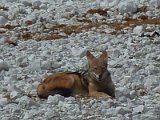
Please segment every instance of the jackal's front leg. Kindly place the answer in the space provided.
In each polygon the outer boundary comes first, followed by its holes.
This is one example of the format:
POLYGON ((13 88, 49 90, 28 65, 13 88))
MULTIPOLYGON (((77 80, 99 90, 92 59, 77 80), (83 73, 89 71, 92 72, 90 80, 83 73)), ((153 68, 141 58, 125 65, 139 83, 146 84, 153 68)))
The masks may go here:
POLYGON ((89 89, 89 96, 96 97, 104 97, 111 98, 109 95, 103 92, 98 92, 97 89, 96 85, 92 83, 89 83, 89 87, 88 85, 89 89))

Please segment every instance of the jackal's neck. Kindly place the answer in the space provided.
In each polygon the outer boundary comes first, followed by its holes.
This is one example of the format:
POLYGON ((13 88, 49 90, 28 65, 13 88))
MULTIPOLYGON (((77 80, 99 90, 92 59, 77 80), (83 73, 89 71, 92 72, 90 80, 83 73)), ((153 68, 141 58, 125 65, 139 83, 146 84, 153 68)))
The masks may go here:
POLYGON ((88 70, 81 72, 81 81, 83 85, 87 88, 88 88, 89 83, 88 78, 89 74, 88 76, 88 70))

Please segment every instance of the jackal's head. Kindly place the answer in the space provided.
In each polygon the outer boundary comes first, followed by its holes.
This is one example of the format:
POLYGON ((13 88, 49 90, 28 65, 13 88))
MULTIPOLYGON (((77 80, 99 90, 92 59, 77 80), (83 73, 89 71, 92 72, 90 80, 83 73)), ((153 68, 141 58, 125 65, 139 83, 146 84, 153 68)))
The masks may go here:
POLYGON ((92 55, 88 50, 86 53, 86 56, 88 61, 89 69, 88 71, 91 78, 97 81, 102 81, 107 79, 111 79, 110 74, 111 73, 107 70, 108 56, 108 55, 106 51, 102 51, 102 54, 97 58, 92 55))

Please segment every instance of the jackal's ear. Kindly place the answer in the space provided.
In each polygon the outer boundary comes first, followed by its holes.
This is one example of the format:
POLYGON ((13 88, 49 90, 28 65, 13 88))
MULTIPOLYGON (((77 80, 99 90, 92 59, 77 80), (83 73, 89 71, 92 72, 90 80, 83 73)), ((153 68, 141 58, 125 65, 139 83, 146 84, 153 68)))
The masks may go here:
POLYGON ((86 56, 89 63, 91 63, 91 62, 95 57, 88 51, 86 51, 86 56))
POLYGON ((109 60, 108 59, 108 55, 107 51, 102 51, 102 53, 99 58, 105 61, 109 60))

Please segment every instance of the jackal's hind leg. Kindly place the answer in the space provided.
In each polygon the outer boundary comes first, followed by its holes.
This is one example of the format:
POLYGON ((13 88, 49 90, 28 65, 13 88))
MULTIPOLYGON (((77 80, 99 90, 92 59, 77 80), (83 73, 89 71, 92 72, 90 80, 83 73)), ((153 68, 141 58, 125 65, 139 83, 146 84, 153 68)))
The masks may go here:
POLYGON ((51 91, 50 90, 50 95, 53 95, 58 94, 64 96, 64 97, 68 97, 72 95, 73 91, 73 89, 69 88, 57 88, 55 89, 51 91))
POLYGON ((63 73, 61 76, 55 77, 50 76, 44 81, 40 84, 38 85, 37 89, 37 93, 40 98, 44 98, 44 99, 48 98, 49 95, 53 95, 52 96, 56 94, 59 94, 65 97, 71 96, 73 92, 73 90, 72 90, 74 82, 74 78, 66 74, 63 75, 63 73))
POLYGON ((47 99, 49 95, 55 96, 53 95, 57 94, 62 95, 62 96, 67 97, 71 96, 73 92, 74 91, 70 88, 54 88, 56 89, 40 92, 42 93, 38 93, 39 98, 47 99))

